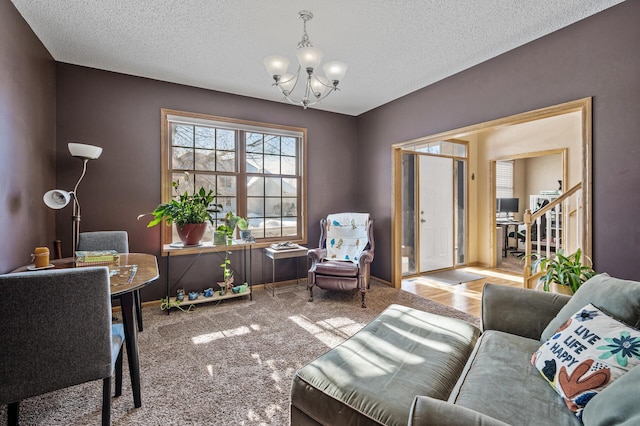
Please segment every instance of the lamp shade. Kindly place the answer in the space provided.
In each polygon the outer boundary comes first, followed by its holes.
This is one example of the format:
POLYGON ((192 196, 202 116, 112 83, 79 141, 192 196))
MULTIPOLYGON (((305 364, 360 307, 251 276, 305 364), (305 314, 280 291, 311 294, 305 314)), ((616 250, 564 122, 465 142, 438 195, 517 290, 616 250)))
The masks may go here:
POLYGON ((329 82, 327 78, 323 76, 317 76, 311 79, 310 84, 312 90, 315 97, 319 98, 322 96, 329 85, 329 82))
POLYGON ((69 151, 72 156, 81 158, 91 160, 99 158, 101 154, 103 149, 99 147, 91 145, 76 143, 68 143, 68 147, 69 151))
POLYGON ((59 190, 55 189, 46 192, 43 197, 43 200, 47 207, 54 209, 61 209, 65 207, 70 201, 71 197, 71 193, 63 190, 59 190))
POLYGON ((339 61, 334 61, 330 62, 327 62, 323 67, 324 72, 327 78, 332 82, 338 82, 343 79, 345 74, 348 67, 346 63, 339 61))
POLYGON ((289 61, 286 57, 277 55, 272 55, 264 58, 263 63, 268 73, 271 77, 276 76, 280 76, 284 75, 287 71, 289 65, 289 61))
POLYGON ((323 56, 323 52, 321 49, 313 47, 302 47, 297 50, 297 57, 301 67, 306 69, 310 68, 314 69, 319 66, 323 56))
POLYGON ((287 94, 291 93, 297 81, 298 75, 288 74, 289 73, 282 75, 279 84, 284 93, 287 94))

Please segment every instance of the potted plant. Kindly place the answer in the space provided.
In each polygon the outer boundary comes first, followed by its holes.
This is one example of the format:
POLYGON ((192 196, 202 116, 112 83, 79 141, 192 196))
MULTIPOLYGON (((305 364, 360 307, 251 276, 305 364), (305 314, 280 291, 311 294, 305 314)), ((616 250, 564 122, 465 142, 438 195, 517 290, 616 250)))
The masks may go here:
POLYGON ((583 264, 582 259, 582 251, 580 248, 574 253, 566 256, 560 248, 554 257, 548 258, 541 258, 535 261, 532 265, 532 270, 539 271, 543 273, 539 279, 544 291, 550 291, 556 283, 558 292, 565 290, 564 293, 572 294, 576 292, 582 283, 598 273, 590 266, 591 262, 589 258, 584 256, 590 265, 583 264))
MULTIPOLYGON (((172 186, 178 195, 178 199, 173 199, 169 202, 158 205, 155 210, 151 213, 154 217, 147 226, 152 227, 158 224, 163 220, 169 225, 175 222, 178 235, 185 246, 199 244, 206 229, 207 221, 214 225, 214 220, 212 213, 220 212, 222 208, 221 204, 214 203, 216 196, 212 190, 206 191, 203 187, 191 194, 187 191, 181 194, 178 193, 179 182, 173 181, 172 186)), ((189 179, 188 173, 185 173, 185 180, 189 179)))
POLYGON ((251 230, 247 229, 249 228, 248 220, 246 218, 242 217, 238 217, 237 222, 237 226, 239 230, 240 238, 245 241, 251 238, 251 230))
POLYGON ((227 291, 232 289, 234 280, 233 271, 231 268, 231 261, 229 257, 231 253, 230 251, 226 251, 225 258, 223 262, 220 266, 223 270, 223 281, 217 283, 220 287, 220 295, 224 295, 227 291))

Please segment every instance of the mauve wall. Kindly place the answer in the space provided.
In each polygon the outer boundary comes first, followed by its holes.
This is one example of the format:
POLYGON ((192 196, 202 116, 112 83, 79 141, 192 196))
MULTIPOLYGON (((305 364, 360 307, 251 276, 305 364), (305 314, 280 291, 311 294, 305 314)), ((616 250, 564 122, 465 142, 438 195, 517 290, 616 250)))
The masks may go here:
POLYGON ((0 229, 0 273, 6 273, 29 262, 35 246, 47 246, 53 250, 54 228, 54 213, 43 204, 42 195, 55 185, 55 65, 52 58, 10 1, 1 1, 0 6, 0 229))
MULTIPOLYGON (((160 201, 161 150, 160 129, 160 108, 166 108, 285 125, 307 128, 308 222, 308 245, 316 248, 319 235, 319 220, 331 212, 356 209, 356 123, 353 117, 302 108, 281 103, 271 102, 66 64, 57 63, 57 175, 59 188, 72 188, 81 171, 81 162, 68 154, 67 142, 78 142, 102 146, 104 150, 100 159, 88 162, 88 171, 78 190, 82 210, 81 231, 108 230, 125 230, 129 232, 130 251, 160 254, 160 227, 146 228, 147 220, 136 220, 137 215, 152 211, 160 201)), ((221 278, 220 260, 213 253, 199 258, 181 284, 185 289, 202 290, 221 278)), ((65 255, 71 255, 71 211, 64 210, 56 215, 56 236, 62 240, 65 255)), ((165 258, 160 258, 161 280, 143 291, 143 300, 158 299, 165 293, 165 258)), ((171 274, 173 284, 193 256, 172 257, 171 274)), ((276 265, 277 279, 293 278, 295 270, 291 261, 283 260, 276 265)), ((254 254, 253 282, 262 282, 262 253, 256 250, 254 254)), ((271 279, 270 264, 266 266, 265 275, 271 279)), ((238 267, 239 258, 235 254, 233 262, 238 267)))
POLYGON ((358 166, 362 174, 367 174, 372 190, 360 193, 359 208, 376 213, 376 259, 372 266, 372 275, 389 280, 391 276, 391 229, 391 144, 411 139, 590 96, 593 100, 593 253, 596 269, 623 278, 640 280, 640 228, 638 217, 640 210, 640 169, 638 162, 640 154, 640 1, 625 2, 584 20, 358 117, 358 166))

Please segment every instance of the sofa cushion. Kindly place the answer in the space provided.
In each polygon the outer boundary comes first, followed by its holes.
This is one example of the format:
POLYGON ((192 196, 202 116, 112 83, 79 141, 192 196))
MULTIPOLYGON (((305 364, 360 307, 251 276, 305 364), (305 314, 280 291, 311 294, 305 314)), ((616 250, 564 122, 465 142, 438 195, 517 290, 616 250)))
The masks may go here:
POLYGON ((317 264, 316 269, 316 274, 336 276, 352 277, 356 277, 358 274, 358 264, 348 261, 325 261, 317 264))
POLYGON ((589 303, 593 304, 609 314, 627 324, 640 328, 640 282, 617 279, 603 273, 591 278, 582 285, 544 330, 539 341, 544 342, 555 333, 558 328, 580 309, 589 303))
POLYGON ((592 398, 640 362, 640 332, 607 315, 590 303, 577 312, 546 342, 534 353, 531 362, 540 372, 542 376, 564 399, 570 410, 580 417, 583 409, 592 398))
POLYGON ((638 389, 640 385, 640 366, 636 366, 601 392, 596 395, 583 410, 582 419, 585 426, 617 425, 618 426, 634 426, 640 424, 640 405, 638 402, 638 389))
POLYGON ((541 345, 537 339, 530 339, 498 331, 490 330, 483 333, 466 367, 450 397, 449 402, 471 409, 509 424, 518 425, 581 425, 580 420, 569 411, 561 398, 540 376, 530 362, 531 354, 541 345))
POLYGON ((302 412, 319 424, 361 424, 406 425, 413 400, 416 395, 425 395, 444 400, 448 397, 462 371, 480 333, 476 327, 464 321, 432 314, 400 305, 393 304, 352 337, 296 372, 292 384, 291 397, 292 413, 299 417, 302 412))

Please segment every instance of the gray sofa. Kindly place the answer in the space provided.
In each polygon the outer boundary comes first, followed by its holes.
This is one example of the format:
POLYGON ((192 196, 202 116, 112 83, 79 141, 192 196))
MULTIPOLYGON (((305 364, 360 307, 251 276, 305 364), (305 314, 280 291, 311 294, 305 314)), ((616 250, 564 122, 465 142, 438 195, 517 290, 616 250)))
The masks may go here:
MULTIPOLYGON (((391 305, 373 321, 349 339, 296 372, 291 387, 291 425, 303 425, 582 425, 581 421, 568 409, 564 401, 531 364, 532 354, 570 317, 588 303, 592 303, 607 313, 636 328, 640 326, 640 283, 612 278, 601 273, 583 285, 573 297, 489 284, 484 287, 482 302, 482 331, 463 321, 439 316, 398 305, 391 305)), ((640 366, 633 368, 590 400, 582 414, 584 425, 640 425, 640 404, 636 402, 640 379, 640 366)))

